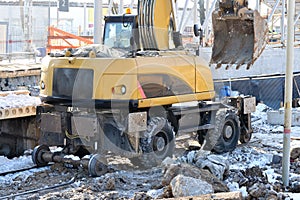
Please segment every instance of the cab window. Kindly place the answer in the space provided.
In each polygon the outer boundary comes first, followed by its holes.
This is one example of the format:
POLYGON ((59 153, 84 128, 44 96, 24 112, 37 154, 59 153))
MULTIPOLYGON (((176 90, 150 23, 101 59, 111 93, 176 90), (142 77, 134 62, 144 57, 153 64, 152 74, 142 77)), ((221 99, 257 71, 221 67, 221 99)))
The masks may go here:
POLYGON ((132 28, 132 23, 125 23, 119 22, 121 23, 116 22, 112 23, 113 22, 109 22, 107 23, 106 24, 104 38, 104 45, 105 45, 111 48, 122 48, 127 49, 125 48, 130 48, 130 40, 132 28))

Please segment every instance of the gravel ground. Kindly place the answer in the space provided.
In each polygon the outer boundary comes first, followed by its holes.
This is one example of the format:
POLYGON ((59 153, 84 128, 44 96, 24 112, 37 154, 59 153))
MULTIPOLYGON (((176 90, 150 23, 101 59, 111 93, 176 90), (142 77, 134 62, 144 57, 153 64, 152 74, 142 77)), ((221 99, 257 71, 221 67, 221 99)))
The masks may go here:
MULTIPOLYGON (((70 184, 40 192, 36 191, 32 193, 18 196, 12 196, 7 199, 121 199, 150 199, 167 197, 173 197, 169 185, 164 184, 166 173, 167 165, 160 166, 145 170, 141 170, 131 164, 129 160, 125 158, 109 156, 109 172, 103 176, 94 178, 89 176, 87 171, 83 169, 73 169, 64 167, 61 163, 50 166, 2 176, 0 176, 0 193, 3 199, 8 195, 12 195, 31 190, 45 188, 70 182, 70 184)), ((244 199, 300 199, 300 162, 299 157, 291 160, 290 186, 286 188, 282 186, 281 167, 282 144, 283 138, 282 132, 283 128, 278 126, 271 126, 266 123, 266 111, 269 109, 263 105, 259 105, 256 113, 253 114, 253 123, 255 131, 251 140, 248 144, 239 144, 233 152, 217 155, 209 154, 225 160, 228 164, 228 169, 221 179, 221 183, 228 187, 228 191, 240 191, 243 195, 244 199)), ((195 167, 197 155, 202 154, 197 150, 190 150, 188 143, 195 142, 196 136, 194 133, 179 135, 176 140, 176 150, 172 162, 177 163, 186 164, 195 167)), ((5 171, 11 166, 20 167, 31 165, 30 155, 26 155, 21 157, 10 160, 0 156, 0 165, 1 171, 5 171)), ((293 127, 292 132, 292 137, 300 137, 300 127, 293 127)), ((292 140, 292 146, 299 146, 299 140, 292 140)))

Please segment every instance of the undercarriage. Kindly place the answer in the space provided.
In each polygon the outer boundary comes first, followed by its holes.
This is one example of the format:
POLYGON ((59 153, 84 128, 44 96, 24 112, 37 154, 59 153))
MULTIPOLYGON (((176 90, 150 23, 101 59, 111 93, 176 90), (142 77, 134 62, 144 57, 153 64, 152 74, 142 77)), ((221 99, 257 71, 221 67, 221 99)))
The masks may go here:
POLYGON ((250 113, 252 108, 245 110, 245 103, 250 104, 249 101, 253 102, 253 98, 233 98, 228 100, 229 104, 225 104, 209 102, 200 102, 196 105, 167 106, 162 108, 158 108, 146 109, 134 112, 127 112, 120 110, 107 110, 67 107, 48 105, 41 106, 37 108, 37 118, 41 121, 40 126, 41 133, 39 143, 41 145, 36 147, 33 154, 33 160, 36 165, 43 166, 50 162, 65 162, 69 163, 71 160, 64 157, 71 154, 79 157, 83 161, 75 161, 74 166, 80 166, 87 167, 92 176, 98 176, 105 173, 107 162, 104 156, 110 153, 129 158, 133 164, 143 167, 151 167, 157 165, 168 156, 171 157, 175 146, 175 137, 177 133, 194 132, 198 133, 199 142, 204 150, 214 151, 220 153, 233 150, 236 146, 239 138, 241 142, 247 142, 250 140, 252 131, 250 121, 250 113), (60 152, 51 152, 49 146, 63 147, 60 152), (97 169, 100 165, 103 170, 97 169), (85 159, 88 154, 89 159, 85 159))

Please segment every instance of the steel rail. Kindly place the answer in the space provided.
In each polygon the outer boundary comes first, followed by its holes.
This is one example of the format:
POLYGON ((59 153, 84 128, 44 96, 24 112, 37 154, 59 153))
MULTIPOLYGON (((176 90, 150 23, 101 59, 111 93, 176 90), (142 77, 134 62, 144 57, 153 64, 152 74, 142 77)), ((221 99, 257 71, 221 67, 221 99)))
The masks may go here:
MULTIPOLYGON (((4 176, 8 174, 11 174, 25 171, 38 168, 42 168, 39 166, 35 166, 37 165, 29 167, 18 169, 12 170, 10 171, 0 172, 0 176, 4 176)), ((50 164, 48 164, 42 167, 45 167, 53 165, 52 163, 50 164)))
POLYGON ((34 189, 35 190, 30 190, 23 192, 18 193, 4 196, 0 197, 0 199, 4 199, 11 198, 15 197, 20 196, 26 195, 38 192, 49 190, 61 187, 68 185, 69 185, 75 182, 75 177, 72 177, 69 181, 56 185, 48 186, 44 188, 34 189))

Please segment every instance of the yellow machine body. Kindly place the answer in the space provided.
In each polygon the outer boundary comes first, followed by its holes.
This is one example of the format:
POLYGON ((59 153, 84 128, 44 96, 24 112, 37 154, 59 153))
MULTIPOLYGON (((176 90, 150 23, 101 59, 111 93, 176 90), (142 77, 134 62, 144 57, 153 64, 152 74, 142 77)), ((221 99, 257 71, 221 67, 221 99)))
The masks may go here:
POLYGON ((180 52, 160 52, 160 56, 150 57, 122 58, 76 58, 68 57, 51 59, 48 66, 42 69, 42 81, 45 86, 40 93, 42 97, 51 97, 54 99, 71 99, 75 101, 85 100, 90 98, 99 102, 103 101, 107 102, 112 101, 136 101, 138 108, 166 105, 182 102, 207 100, 211 100, 214 96, 214 90, 211 72, 206 61, 198 57, 190 55, 185 52, 180 52), (92 75, 85 75, 90 73, 92 75))

